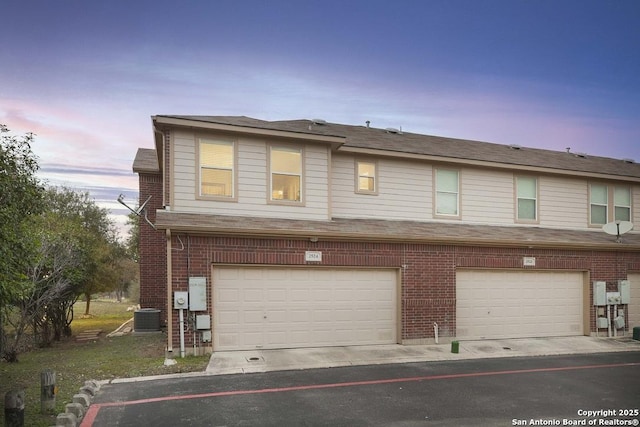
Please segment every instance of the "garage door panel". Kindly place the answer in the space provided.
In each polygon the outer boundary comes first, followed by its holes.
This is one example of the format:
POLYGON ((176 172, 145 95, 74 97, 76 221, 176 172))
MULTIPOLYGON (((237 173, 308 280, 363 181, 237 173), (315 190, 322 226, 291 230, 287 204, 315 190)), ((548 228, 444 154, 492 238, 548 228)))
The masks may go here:
POLYGON ((312 289, 310 293, 311 293, 312 297, 311 300, 315 300, 317 302, 328 302, 332 301, 332 294, 331 290, 323 289, 312 289))
POLYGON ((219 341, 220 345, 225 346, 238 346, 239 344, 237 338, 237 334, 232 334, 222 333, 224 334, 219 334, 219 341))
POLYGON ((263 320, 264 315, 262 310, 258 311, 252 310, 245 310, 243 313, 243 320, 245 325, 257 324, 261 324, 263 320))
POLYGON ((237 339, 238 345, 243 345, 256 347, 259 346, 262 341, 262 336, 258 333, 250 333, 245 334, 241 335, 237 334, 237 339))
POLYGON ((233 303, 238 303, 240 300, 240 292, 236 289, 221 288, 220 290, 219 288, 219 303, 224 303, 228 302, 233 303))
POLYGON ((213 322, 214 350, 321 346, 394 343, 396 331, 396 274, 394 270, 385 270, 259 267, 215 267, 214 271, 213 290, 214 317, 213 322))
POLYGON ((353 293, 352 289, 348 288, 339 288, 334 290, 334 297, 335 301, 350 302, 353 300, 353 293))
POLYGON ((309 310, 304 310, 300 309, 302 310, 290 310, 290 319, 293 324, 304 324, 308 323, 311 318, 311 314, 310 314, 309 310))
POLYGON ((219 318, 219 322, 223 325, 232 325, 237 324, 240 318, 240 312, 236 310, 231 311, 227 310, 220 310, 218 314, 219 318))
POLYGON ((499 271, 458 271, 456 290, 457 294, 456 307, 457 337, 469 339, 580 335, 582 330, 583 290, 583 274, 579 272, 499 271))
POLYGON ((223 270, 219 270, 218 273, 219 274, 218 278, 222 280, 234 280, 232 281, 238 280, 239 277, 242 271, 243 270, 235 269, 225 269, 223 270))
POLYGON ((246 302, 262 302, 264 298, 263 294, 262 289, 258 288, 248 288, 243 292, 242 297, 243 301, 246 302))
POLYGON ((353 320, 352 311, 351 309, 339 309, 334 311, 334 320, 338 322, 350 322, 353 320))
POLYGON ((377 313, 376 318, 382 321, 387 324, 394 321, 395 313, 395 311, 390 309, 386 310, 385 310, 380 309, 375 312, 377 313))

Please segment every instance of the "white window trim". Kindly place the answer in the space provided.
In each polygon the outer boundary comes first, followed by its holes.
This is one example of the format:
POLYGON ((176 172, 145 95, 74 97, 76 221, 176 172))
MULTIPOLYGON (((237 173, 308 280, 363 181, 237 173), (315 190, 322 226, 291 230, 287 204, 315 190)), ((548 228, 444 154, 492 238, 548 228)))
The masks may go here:
POLYGON ((591 199, 592 186, 596 185, 600 186, 604 186, 607 192, 607 204, 605 205, 606 211, 606 218, 605 223, 609 222, 611 216, 610 211, 611 207, 610 202, 611 193, 607 184, 600 182, 590 182, 588 185, 588 193, 587 191, 588 199, 588 209, 589 227, 602 227, 603 224, 598 223, 594 223, 592 219, 592 206, 604 206, 599 203, 593 203, 591 199))
POLYGON ((605 206, 601 204, 593 204, 591 200, 591 189, 592 185, 597 185, 604 186, 607 191, 607 196, 606 213, 607 217, 605 223, 615 221, 615 210, 617 206, 628 208, 629 212, 630 221, 633 222, 634 215, 633 208, 633 192, 631 186, 620 184, 593 181, 588 183, 588 188, 587 192, 588 200, 588 227, 602 227, 603 224, 596 223, 592 223, 591 210, 592 205, 605 206), (625 188, 629 193, 629 206, 623 206, 615 205, 615 188, 625 188))
POLYGON ((438 168, 434 167, 433 170, 433 217, 443 219, 461 219, 462 213, 461 187, 462 175, 461 171, 459 169, 451 168, 438 168), (437 176, 438 170, 443 171, 447 171, 456 172, 458 177, 457 182, 458 186, 456 195, 457 209, 457 214, 446 214, 438 213, 438 193, 437 176))
MULTIPOLYGON (((540 208, 539 209, 540 189, 540 181, 537 176, 525 175, 514 175, 514 214, 515 212, 514 220, 516 223, 531 224, 540 224, 539 216, 540 208), (535 180, 536 188, 536 195, 534 200, 535 202, 535 218, 533 219, 520 218, 519 215, 518 200, 519 202, 520 197, 518 197, 518 178, 529 178, 535 180)), ((524 199, 527 200, 533 200, 531 199, 524 199)))
POLYGON ((633 207, 632 192, 631 187, 626 185, 614 185, 610 187, 614 188, 613 189, 611 197, 612 203, 612 216, 613 220, 617 220, 615 216, 617 207, 625 208, 629 210, 629 221, 632 222, 633 218, 633 212, 632 205, 633 207), (627 206, 619 205, 615 204, 615 193, 617 188, 623 188, 628 191, 629 195, 629 205, 627 206))

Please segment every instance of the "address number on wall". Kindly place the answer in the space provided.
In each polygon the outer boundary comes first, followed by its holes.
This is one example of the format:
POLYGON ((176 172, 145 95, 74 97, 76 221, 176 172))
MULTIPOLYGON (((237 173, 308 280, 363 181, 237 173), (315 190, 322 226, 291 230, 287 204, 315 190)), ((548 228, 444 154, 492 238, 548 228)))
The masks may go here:
POLYGON ((322 260, 322 252, 318 251, 306 251, 305 254, 305 261, 317 262, 321 262, 322 260))

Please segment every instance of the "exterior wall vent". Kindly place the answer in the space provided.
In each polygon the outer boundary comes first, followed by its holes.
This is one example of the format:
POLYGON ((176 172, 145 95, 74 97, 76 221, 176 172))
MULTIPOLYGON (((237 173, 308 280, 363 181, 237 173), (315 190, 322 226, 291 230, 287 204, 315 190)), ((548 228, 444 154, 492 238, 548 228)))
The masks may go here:
POLYGON ((509 147, 512 149, 517 150, 519 150, 523 147, 517 144, 511 144, 509 147))
POLYGON ((327 123, 327 121, 323 119, 312 119, 312 123, 316 125, 326 125, 327 123))
POLYGON ((587 156, 587 154, 583 152, 575 152, 577 153, 572 153, 577 157, 582 158, 586 158, 587 156))
POLYGON ((385 129, 386 132, 392 134, 402 134, 401 130, 400 130, 396 128, 392 128, 390 127, 385 129))

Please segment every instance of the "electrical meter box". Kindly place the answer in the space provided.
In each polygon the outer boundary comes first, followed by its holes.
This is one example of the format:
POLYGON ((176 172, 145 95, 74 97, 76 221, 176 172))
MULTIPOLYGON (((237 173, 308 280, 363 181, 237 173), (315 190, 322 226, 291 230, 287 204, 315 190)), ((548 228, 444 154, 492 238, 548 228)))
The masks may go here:
POLYGON ((621 299, 621 303, 624 304, 630 304, 630 284, 629 280, 620 280, 618 284, 618 289, 620 293, 621 299))
POLYGON ((211 320, 210 315, 196 315, 196 329, 201 330, 206 330, 211 329, 211 320))
POLYGON ((605 317, 599 317, 597 320, 597 327, 600 328, 608 328, 609 322, 608 324, 608 319, 605 317))
POLYGON ((206 277, 189 277, 189 292, 190 298, 189 311, 207 311, 207 306, 206 277))
POLYGON ((174 292, 174 309, 187 309, 189 306, 189 296, 188 292, 178 291, 180 292, 174 292))
POLYGON ((606 294, 606 281, 593 281, 593 292, 594 306, 603 306, 607 305, 606 294))
POLYGON ((607 300, 607 304, 610 305, 616 305, 621 304, 621 297, 619 292, 607 292, 606 294, 607 300))

